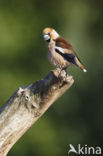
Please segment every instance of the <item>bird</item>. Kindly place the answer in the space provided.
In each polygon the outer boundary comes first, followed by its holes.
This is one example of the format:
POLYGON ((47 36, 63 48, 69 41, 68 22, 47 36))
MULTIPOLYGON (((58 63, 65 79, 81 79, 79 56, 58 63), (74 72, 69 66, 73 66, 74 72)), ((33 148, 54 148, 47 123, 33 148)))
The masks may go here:
POLYGON ((85 69, 77 55, 73 49, 72 44, 68 41, 59 35, 56 31, 56 30, 50 27, 48 27, 43 30, 43 37, 47 44, 48 50, 48 58, 52 65, 53 65, 61 69, 61 70, 65 70, 66 72, 67 67, 68 67, 73 64, 74 65, 80 68, 83 72, 87 72, 87 70, 85 69))

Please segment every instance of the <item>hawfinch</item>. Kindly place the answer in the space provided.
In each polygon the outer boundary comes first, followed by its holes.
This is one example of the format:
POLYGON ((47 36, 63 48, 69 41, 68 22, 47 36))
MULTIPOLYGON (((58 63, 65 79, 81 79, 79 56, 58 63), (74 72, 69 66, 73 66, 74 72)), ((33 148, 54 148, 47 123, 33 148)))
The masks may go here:
POLYGON ((66 68, 72 64, 76 65, 77 66, 85 72, 87 71, 81 63, 80 60, 74 51, 72 46, 70 42, 61 37, 54 29, 50 28, 45 28, 43 31, 43 36, 45 41, 46 39, 48 50, 48 57, 50 61, 53 65, 62 69, 66 70, 66 68))

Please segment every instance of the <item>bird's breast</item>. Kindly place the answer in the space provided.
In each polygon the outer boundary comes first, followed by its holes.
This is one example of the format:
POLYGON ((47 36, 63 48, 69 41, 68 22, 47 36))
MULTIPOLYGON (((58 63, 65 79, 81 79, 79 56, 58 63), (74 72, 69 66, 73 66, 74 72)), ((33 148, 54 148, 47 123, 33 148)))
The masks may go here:
POLYGON ((51 63, 55 66, 61 68, 65 68, 69 66, 71 64, 69 62, 65 60, 62 56, 55 51, 55 45, 51 44, 53 45, 49 45, 48 48, 49 49, 48 54, 48 58, 51 63))

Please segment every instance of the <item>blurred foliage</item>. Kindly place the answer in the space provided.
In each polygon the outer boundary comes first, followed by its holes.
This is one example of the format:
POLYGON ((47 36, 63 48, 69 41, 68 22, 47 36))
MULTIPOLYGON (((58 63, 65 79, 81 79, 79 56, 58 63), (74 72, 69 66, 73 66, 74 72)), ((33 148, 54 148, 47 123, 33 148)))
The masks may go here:
POLYGON ((0 105, 2 106, 19 86, 26 86, 44 77, 53 68, 50 64, 47 58, 47 49, 42 37, 42 31, 44 28, 49 26, 54 28, 64 37, 71 41, 75 50, 86 67, 89 72, 84 73, 79 69, 73 66, 68 69, 69 74, 73 75, 75 82, 69 91, 68 91, 57 101, 52 106, 37 122, 16 144, 9 153, 8 156, 16 156, 20 155, 25 156, 32 155, 43 156, 41 155, 52 156, 60 156, 67 155, 70 142, 73 146, 79 144, 97 145, 101 146, 103 141, 103 123, 102 119, 103 113, 102 97, 103 79, 103 8, 103 0, 58 0, 53 1, 33 0, 1 0, 0 3, 0 84, 0 101, 1 99, 0 105))

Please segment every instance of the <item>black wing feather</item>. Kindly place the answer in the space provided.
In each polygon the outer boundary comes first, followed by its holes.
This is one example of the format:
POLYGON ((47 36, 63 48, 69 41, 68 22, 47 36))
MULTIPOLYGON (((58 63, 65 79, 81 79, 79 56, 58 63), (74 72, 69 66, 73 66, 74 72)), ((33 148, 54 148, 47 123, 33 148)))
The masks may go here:
POLYGON ((61 52, 56 48, 55 47, 55 51, 59 54, 66 60, 76 65, 77 65, 75 58, 75 57, 77 57, 72 54, 66 54, 61 52))

